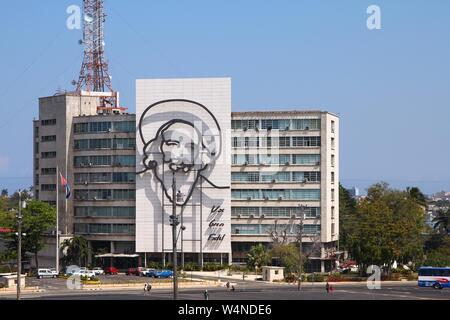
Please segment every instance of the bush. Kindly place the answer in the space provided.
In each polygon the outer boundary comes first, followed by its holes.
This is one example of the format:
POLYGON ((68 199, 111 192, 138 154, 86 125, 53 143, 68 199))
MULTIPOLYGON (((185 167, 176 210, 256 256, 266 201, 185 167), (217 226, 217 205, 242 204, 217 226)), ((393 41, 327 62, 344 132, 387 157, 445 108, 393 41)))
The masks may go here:
POLYGON ((217 271, 226 269, 226 267, 220 264, 206 263, 203 267, 203 271, 217 271))
POLYGON ((196 263, 192 262, 185 264, 184 271, 201 271, 201 270, 200 266, 196 263))
POLYGON ((298 277, 294 274, 287 274, 289 275, 285 276, 285 281, 289 283, 294 283, 298 281, 298 277))
POLYGON ((324 282, 325 280, 325 276, 321 274, 310 274, 312 275, 308 275, 307 280, 309 282, 324 282))
POLYGON ((229 268, 230 271, 235 272, 251 272, 249 268, 247 267, 249 266, 243 265, 231 265, 229 268))
POLYGON ((163 267, 161 263, 155 262, 149 262, 147 265, 148 268, 153 269, 162 269, 163 267))

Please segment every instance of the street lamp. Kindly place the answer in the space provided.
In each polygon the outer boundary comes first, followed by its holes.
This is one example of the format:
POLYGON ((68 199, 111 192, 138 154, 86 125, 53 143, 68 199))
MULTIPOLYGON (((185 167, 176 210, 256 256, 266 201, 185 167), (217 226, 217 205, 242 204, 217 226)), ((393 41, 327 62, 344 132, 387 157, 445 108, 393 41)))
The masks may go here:
POLYGON ((22 209, 26 209, 26 201, 22 201, 22 193, 20 189, 18 193, 19 195, 19 206, 18 211, 17 211, 13 209, 13 212, 17 212, 16 219, 17 217, 17 232, 16 234, 18 238, 17 257, 17 300, 20 300, 21 292, 21 281, 22 265, 22 261, 21 257, 22 253, 22 236, 26 236, 27 235, 22 233, 22 221, 23 223, 22 209))
MULTIPOLYGON (((172 214, 169 219, 170 223, 172 227, 173 249, 173 292, 174 300, 178 300, 178 279, 177 270, 178 266, 177 261, 177 245, 179 234, 177 234, 177 228, 180 223, 179 218, 177 214, 177 203, 182 203, 184 198, 182 193, 179 190, 177 193, 176 183, 175 172, 173 173, 172 190, 172 214)), ((184 231, 184 225, 179 232, 184 231)))
POLYGON ((308 206, 304 205, 299 205, 300 220, 299 225, 299 232, 298 237, 299 235, 299 248, 300 260, 299 271, 298 288, 299 292, 301 290, 301 286, 303 267, 303 252, 302 248, 303 234, 304 219, 306 218, 305 212, 308 206))

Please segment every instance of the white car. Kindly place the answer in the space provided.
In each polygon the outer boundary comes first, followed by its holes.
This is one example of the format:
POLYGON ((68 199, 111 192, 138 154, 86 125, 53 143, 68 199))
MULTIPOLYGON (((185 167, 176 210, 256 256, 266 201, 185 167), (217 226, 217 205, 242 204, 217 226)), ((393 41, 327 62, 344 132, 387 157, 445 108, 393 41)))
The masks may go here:
POLYGON ((97 275, 91 270, 81 270, 81 269, 71 274, 74 276, 86 277, 91 278, 95 277, 97 275))
POLYGON ((96 275, 102 275, 104 274, 104 270, 102 268, 98 267, 97 267, 92 270, 95 274, 96 275))
POLYGON ((55 278, 58 276, 50 269, 38 269, 37 279, 48 278, 55 278))
POLYGON ((51 268, 50 270, 57 278, 58 274, 55 268, 51 268))

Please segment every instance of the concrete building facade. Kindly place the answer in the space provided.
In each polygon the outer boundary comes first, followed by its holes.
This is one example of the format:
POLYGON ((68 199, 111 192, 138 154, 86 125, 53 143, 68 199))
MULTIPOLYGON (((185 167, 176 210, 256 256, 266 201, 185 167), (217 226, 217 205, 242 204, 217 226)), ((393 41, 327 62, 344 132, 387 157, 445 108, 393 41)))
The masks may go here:
POLYGON ((287 243, 297 243, 301 233, 304 253, 311 259, 309 270, 314 271, 325 271, 333 268, 339 233, 339 118, 334 114, 318 111, 288 111, 286 112, 238 112, 232 114, 232 231, 233 261, 244 262, 251 247, 259 243, 268 246, 274 242, 287 243), (301 222, 304 226, 300 232, 301 222))
MULTIPOLYGON (((220 155, 208 176, 202 176, 203 193, 195 191, 190 194, 190 187, 178 187, 179 194, 190 197, 183 207, 177 198, 177 211, 183 211, 185 231, 180 234, 180 256, 194 262, 244 263, 252 245, 261 243, 268 247, 275 242, 298 243, 300 233, 299 225, 303 222, 302 237, 304 253, 312 260, 306 271, 327 271, 333 268, 339 236, 339 117, 329 112, 315 111, 239 112, 231 113, 231 79, 179 79, 175 80, 140 80, 137 84, 137 117, 122 108, 109 109, 99 108, 103 93, 64 94, 39 99, 39 119, 34 121, 34 189, 36 198, 56 205, 56 190, 59 190, 59 229, 63 239, 82 234, 87 239, 94 253, 136 254, 158 262, 169 262, 171 249, 169 217, 172 209, 171 190, 150 190, 150 184, 158 185, 158 181, 150 178, 143 161, 145 152, 140 129, 140 121, 148 106, 169 99, 187 100, 164 106, 164 115, 158 113, 154 122, 146 122, 144 135, 157 132, 165 122, 178 119, 194 123, 200 119, 213 119, 190 102, 205 106, 221 126, 220 155), (58 170, 67 178, 72 188, 72 196, 66 201, 64 189, 56 186, 58 170), (211 214, 217 207, 220 215, 211 214)), ((54 263, 55 244, 49 236, 47 248, 42 252, 42 266, 52 267, 54 263)), ((201 151, 201 160, 209 151, 209 158, 218 157, 216 134, 212 133, 207 140, 215 146, 201 151)), ((135 266, 138 261, 114 262, 119 267, 135 266)), ((170 174, 160 181, 170 186, 170 174)))

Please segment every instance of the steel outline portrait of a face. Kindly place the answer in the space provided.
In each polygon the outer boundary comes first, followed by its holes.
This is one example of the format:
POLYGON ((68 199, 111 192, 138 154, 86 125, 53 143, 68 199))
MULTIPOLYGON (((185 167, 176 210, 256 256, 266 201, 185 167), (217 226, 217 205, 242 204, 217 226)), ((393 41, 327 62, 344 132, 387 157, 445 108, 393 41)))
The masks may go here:
MULTIPOLYGON (((162 187, 165 195, 172 204, 174 200, 177 206, 185 206, 190 200, 195 189, 201 179, 216 189, 227 189, 231 187, 222 187, 215 184, 208 178, 207 173, 213 168, 216 161, 222 153, 222 132, 219 123, 213 114, 203 105, 195 101, 183 99, 173 99, 160 101, 151 105, 143 112, 139 122, 139 133, 143 146, 142 153, 144 170, 137 173, 141 174, 151 171, 162 187), (164 109, 165 105, 178 103, 186 109, 192 109, 191 113, 197 120, 193 122, 177 117, 174 111, 175 117, 163 122, 154 135, 147 139, 144 128, 153 112, 158 116, 158 112, 168 114, 164 109), (171 186, 166 185, 163 176, 159 171, 162 166, 173 175, 193 175, 193 180, 187 193, 182 201, 173 198, 171 191, 171 186), (206 119, 200 120, 201 115, 206 119)), ((178 113, 187 112, 180 109, 178 113)))

